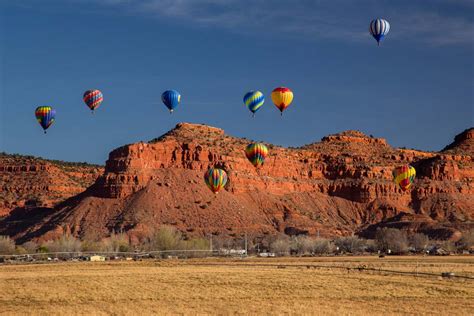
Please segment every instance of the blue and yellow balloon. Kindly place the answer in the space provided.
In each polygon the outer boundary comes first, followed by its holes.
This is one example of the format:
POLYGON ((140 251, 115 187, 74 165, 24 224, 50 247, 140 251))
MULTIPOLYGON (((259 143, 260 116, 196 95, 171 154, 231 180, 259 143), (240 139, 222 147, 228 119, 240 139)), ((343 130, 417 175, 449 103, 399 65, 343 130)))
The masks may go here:
POLYGON ((247 93, 246 93, 243 99, 244 103, 253 114, 254 117, 256 111, 264 104, 265 99, 263 93, 259 91, 251 91, 247 93))
POLYGON ((162 101, 169 110, 171 114, 174 110, 179 104, 181 99, 181 95, 175 90, 166 90, 162 95, 161 97, 162 101))

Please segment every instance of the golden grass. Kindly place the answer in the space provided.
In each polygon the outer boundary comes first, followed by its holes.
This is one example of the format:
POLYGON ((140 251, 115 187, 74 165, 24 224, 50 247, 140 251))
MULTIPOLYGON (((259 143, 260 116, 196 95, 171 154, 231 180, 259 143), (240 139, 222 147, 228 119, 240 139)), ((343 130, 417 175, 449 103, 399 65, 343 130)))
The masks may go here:
POLYGON ((319 314, 323 315, 408 314, 470 315, 474 312, 474 280, 443 279, 436 277, 421 277, 331 268, 330 266, 356 267, 362 265, 369 267, 405 271, 434 272, 451 271, 457 274, 474 275, 474 259, 469 257, 389 257, 381 259, 374 257, 337 257, 333 258, 296 258, 254 259, 209 259, 126 262, 68 263, 0 266, 0 313, 11 314, 118 314, 319 314), (308 269, 307 265, 325 265, 329 268, 308 269), (284 268, 274 266, 283 264, 292 266, 284 268))

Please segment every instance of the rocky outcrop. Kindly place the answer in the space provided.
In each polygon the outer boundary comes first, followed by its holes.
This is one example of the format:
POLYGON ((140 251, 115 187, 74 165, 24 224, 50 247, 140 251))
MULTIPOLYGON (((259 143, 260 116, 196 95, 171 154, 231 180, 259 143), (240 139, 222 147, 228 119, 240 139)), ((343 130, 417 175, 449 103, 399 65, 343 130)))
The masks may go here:
POLYGON ((78 194, 86 190, 89 186, 93 184, 98 177, 103 171, 102 167, 83 164, 66 163, 55 161, 50 161, 39 158, 28 156, 0 154, 0 217, 8 215, 13 209, 25 207, 29 208, 42 207, 52 207, 70 197, 78 194))
MULTIPOLYGON (((332 236, 356 233, 370 235, 376 227, 395 225, 402 213, 424 220, 425 224, 405 222, 403 227, 410 230, 431 230, 431 235, 436 236, 436 231, 443 233, 438 236, 446 239, 447 232, 459 234, 458 230, 473 228, 474 206, 474 171, 473 152, 468 150, 473 139, 464 135, 447 150, 437 153, 393 148, 383 139, 365 135, 357 131, 348 131, 324 137, 321 141, 298 148, 289 149, 268 144, 269 154, 262 169, 256 170, 246 159, 243 150, 250 141, 226 135, 223 130, 203 125, 180 123, 176 128, 159 138, 146 143, 142 142, 120 147, 110 153, 103 175, 84 193, 63 203, 50 212, 46 212, 42 219, 18 231, 10 223, 8 218, 2 222, 3 232, 23 241, 32 238, 48 239, 67 231, 84 238, 98 238, 107 236, 112 231, 124 230, 134 239, 144 238, 162 224, 174 225, 186 234, 203 236, 209 234, 237 236, 244 233, 259 235, 282 233, 291 234, 301 232, 323 236, 332 236), (229 182, 224 191, 215 197, 202 182, 202 173, 211 166, 218 166, 226 170, 229 176, 229 182), (392 181, 391 172, 396 165, 411 163, 417 170, 417 180, 411 192, 402 192, 392 181)), ((15 218, 17 224, 23 215, 19 211, 15 218)))
POLYGON ((472 127, 468 129, 467 129, 461 133, 456 136, 455 137, 454 142, 444 148, 442 152, 445 152, 464 153, 468 155, 472 155, 474 151, 474 128, 472 127))

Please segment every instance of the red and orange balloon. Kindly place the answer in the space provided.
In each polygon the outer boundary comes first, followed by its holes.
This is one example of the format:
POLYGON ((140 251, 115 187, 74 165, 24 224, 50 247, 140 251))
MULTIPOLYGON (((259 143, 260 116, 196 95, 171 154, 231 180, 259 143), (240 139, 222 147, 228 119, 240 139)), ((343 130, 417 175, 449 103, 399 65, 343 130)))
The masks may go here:
POLYGON ((393 179, 396 184, 404 191, 407 191, 412 185, 414 181, 416 175, 416 171, 415 168, 409 165, 404 165, 396 168, 392 171, 393 179))
POLYGON ((280 110, 281 114, 282 114, 285 109, 292 103, 293 99, 293 93, 289 88, 283 87, 278 87, 273 90, 271 96, 272 100, 276 107, 280 110))

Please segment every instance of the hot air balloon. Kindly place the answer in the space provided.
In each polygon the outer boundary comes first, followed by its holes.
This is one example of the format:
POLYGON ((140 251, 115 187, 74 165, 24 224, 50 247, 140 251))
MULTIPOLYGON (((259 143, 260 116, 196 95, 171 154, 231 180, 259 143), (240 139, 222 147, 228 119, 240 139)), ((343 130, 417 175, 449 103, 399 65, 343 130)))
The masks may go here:
POLYGON ((264 104, 265 99, 263 93, 259 91, 251 91, 247 93, 246 93, 243 99, 244 103, 253 114, 254 117, 256 111, 264 104))
POLYGON ((166 90, 162 95, 161 97, 162 101, 169 110, 171 114, 172 113, 174 109, 178 106, 180 102, 181 96, 176 90, 166 90))
POLYGON ((215 168, 211 168, 205 172, 204 176, 204 180, 207 185, 212 192, 216 194, 226 185, 228 177, 225 171, 221 169, 215 168))
POLYGON ((392 173, 394 182, 404 191, 408 190, 411 186, 414 181, 416 175, 416 171, 415 168, 409 165, 404 165, 394 169, 392 173))
POLYGON ((261 167, 264 163, 266 157, 268 153, 268 149, 264 144, 260 143, 251 143, 246 147, 245 152, 247 159, 257 168, 261 167))
POLYGON ((83 95, 83 99, 87 106, 91 109, 92 113, 94 113, 94 110, 98 108, 102 102, 103 100, 103 95, 100 90, 94 89, 90 90, 87 90, 83 95))
POLYGON ((377 41, 378 45, 379 45, 381 40, 387 35, 390 29, 390 25, 389 22, 383 19, 378 18, 371 21, 370 25, 369 30, 371 34, 377 41))
POLYGON ((283 87, 278 87, 273 90, 271 96, 272 100, 276 107, 280 110, 282 116, 283 111, 290 105, 293 99, 293 93, 289 88, 283 87))
POLYGON ((46 134, 46 130, 52 125, 55 119, 56 112, 52 107, 48 106, 40 106, 36 108, 35 113, 36 118, 40 125, 41 125, 43 129, 45 134, 46 134))

